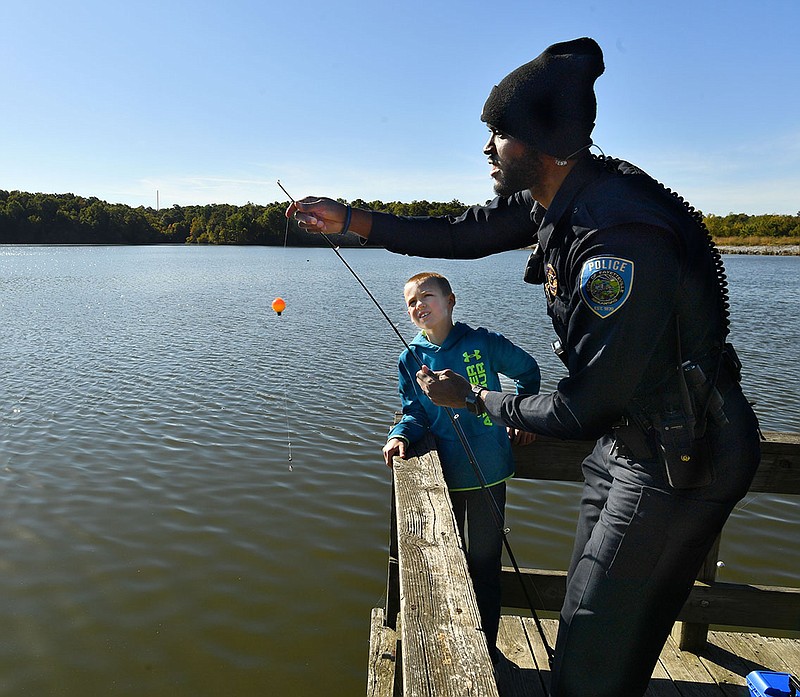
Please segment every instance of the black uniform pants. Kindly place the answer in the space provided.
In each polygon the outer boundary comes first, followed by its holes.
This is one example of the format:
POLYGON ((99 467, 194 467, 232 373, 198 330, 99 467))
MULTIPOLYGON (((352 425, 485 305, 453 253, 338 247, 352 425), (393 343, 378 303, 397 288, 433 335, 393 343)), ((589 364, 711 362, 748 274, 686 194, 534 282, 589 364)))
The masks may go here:
POLYGON ((756 418, 737 385, 732 385, 725 396, 725 410, 730 423, 712 433, 713 483, 697 489, 677 490, 670 488, 660 461, 627 457, 611 436, 602 437, 583 464, 585 481, 573 555, 567 581, 567 593, 561 613, 551 684, 551 697, 636 697, 646 691, 654 666, 703 561, 737 501, 746 494, 760 458, 756 418))

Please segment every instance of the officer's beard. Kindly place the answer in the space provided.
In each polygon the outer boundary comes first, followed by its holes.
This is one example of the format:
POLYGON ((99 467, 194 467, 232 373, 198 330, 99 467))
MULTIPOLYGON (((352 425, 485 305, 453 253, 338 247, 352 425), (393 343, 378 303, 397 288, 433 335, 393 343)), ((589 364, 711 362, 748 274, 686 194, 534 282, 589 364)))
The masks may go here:
POLYGON ((498 168, 493 187, 495 192, 498 196, 505 197, 526 189, 537 190, 543 179, 540 153, 532 148, 526 148, 521 156, 512 160, 496 160, 498 168))

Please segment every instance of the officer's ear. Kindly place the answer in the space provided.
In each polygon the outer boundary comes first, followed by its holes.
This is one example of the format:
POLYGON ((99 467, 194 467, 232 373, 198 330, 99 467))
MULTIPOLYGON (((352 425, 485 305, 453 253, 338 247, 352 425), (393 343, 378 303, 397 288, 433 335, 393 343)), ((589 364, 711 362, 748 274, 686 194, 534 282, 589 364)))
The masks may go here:
POLYGON ((450 293, 449 297, 448 298, 448 306, 451 310, 455 307, 456 301, 456 297, 454 293, 450 293))

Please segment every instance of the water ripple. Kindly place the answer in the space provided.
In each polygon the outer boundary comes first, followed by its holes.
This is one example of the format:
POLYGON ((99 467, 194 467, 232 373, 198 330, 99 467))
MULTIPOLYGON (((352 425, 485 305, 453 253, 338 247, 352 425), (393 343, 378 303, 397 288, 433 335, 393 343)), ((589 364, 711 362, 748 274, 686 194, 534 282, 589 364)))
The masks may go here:
MULTIPOLYGON (((4 323, 0 354, 0 490, 3 500, 0 571, 4 641, 0 643, 0 692, 7 694, 119 695, 314 694, 350 695, 363 690, 369 610, 384 594, 390 479, 379 449, 397 407, 396 361, 402 345, 329 250, 75 247, 1 248, 0 302, 4 323), (279 319, 268 307, 276 294, 286 298, 289 307, 279 319)), ((545 387, 552 387, 564 371, 550 351, 541 291, 520 281, 524 252, 471 262, 424 260, 389 255, 378 250, 353 250, 346 254, 409 340, 412 335, 399 292, 406 278, 425 267, 450 275, 459 297, 459 319, 500 330, 541 358, 545 387)), ((793 370, 793 343, 763 333, 780 325, 782 336, 800 339, 789 298, 796 297, 797 259, 738 258, 729 265, 737 342, 747 367, 745 378, 766 429, 799 431, 800 391, 793 370), (763 304, 763 289, 770 282, 786 290, 774 303, 763 304)), ((793 501, 758 495, 740 503, 723 543, 724 580, 793 584, 798 563, 793 501)), ((564 567, 569 557, 580 487, 570 484, 519 482, 510 485, 508 518, 516 556, 526 566, 564 567)))

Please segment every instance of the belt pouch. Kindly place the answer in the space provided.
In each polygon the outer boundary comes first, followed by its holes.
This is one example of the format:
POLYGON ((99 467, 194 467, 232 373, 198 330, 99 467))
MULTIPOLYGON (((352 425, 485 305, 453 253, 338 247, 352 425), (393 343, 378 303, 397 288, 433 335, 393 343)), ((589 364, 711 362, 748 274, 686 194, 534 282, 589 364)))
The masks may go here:
POLYGON ((694 424, 689 421, 683 411, 668 411, 664 415, 654 415, 653 422, 657 437, 656 448, 658 457, 664 466, 670 485, 676 489, 691 489, 710 485, 713 480, 713 470, 709 443, 707 436, 700 438, 694 438, 694 424))
POLYGON ((613 427, 613 436, 618 445, 620 453, 636 460, 650 460, 654 457, 652 445, 645 431, 639 426, 633 423, 627 423, 613 427))

